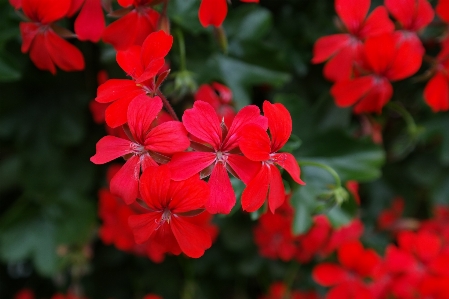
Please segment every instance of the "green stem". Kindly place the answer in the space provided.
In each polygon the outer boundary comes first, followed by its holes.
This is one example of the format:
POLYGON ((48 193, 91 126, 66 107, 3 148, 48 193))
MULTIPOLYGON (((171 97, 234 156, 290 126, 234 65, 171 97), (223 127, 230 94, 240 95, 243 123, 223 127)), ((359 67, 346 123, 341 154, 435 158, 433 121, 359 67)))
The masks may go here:
POLYGON ((166 98, 162 93, 163 92, 158 91, 157 94, 161 99, 163 103, 164 108, 165 108, 170 115, 174 120, 179 121, 179 119, 170 103, 169 102, 166 98))
POLYGON ((321 163, 310 161, 298 161, 298 165, 301 166, 312 166, 324 169, 332 175, 336 183, 336 189, 340 188, 342 187, 341 180, 338 174, 334 169, 327 165, 321 163))
POLYGON ((286 287, 286 291, 283 297, 283 299, 287 299, 290 298, 292 286, 293 284, 300 266, 298 262, 293 261, 290 265, 287 273, 284 280, 284 283, 286 287))
POLYGON ((176 29, 176 31, 175 31, 178 41, 179 48, 180 62, 180 71, 186 71, 186 61, 185 42, 184 37, 182 32, 180 29, 176 29))
POLYGON ((398 113, 404 120, 407 126, 408 132, 413 135, 416 134, 417 130, 417 126, 413 118, 409 112, 402 106, 394 102, 389 102, 386 106, 392 110, 398 113))

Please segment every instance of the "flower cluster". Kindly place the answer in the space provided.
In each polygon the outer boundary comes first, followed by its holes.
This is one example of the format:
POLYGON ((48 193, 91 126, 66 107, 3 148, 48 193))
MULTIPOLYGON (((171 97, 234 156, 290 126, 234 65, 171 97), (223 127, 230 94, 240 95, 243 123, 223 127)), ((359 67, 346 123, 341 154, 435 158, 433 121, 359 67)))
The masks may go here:
MULTIPOLYGON (((416 73, 420 68, 426 51, 419 36, 434 19, 435 14, 433 8, 427 0, 409 0, 405 1, 389 0, 384 0, 384 6, 378 6, 368 15, 371 0, 353 1, 335 0, 335 8, 341 22, 340 26, 346 33, 335 34, 318 39, 314 47, 313 63, 319 63, 327 61, 324 70, 324 76, 334 83, 331 92, 337 105, 341 107, 354 106, 354 113, 375 112, 380 113, 384 105, 392 98, 393 92, 392 82, 408 78, 416 73), (389 15, 396 21, 396 28, 389 15)), ((441 51, 432 64, 431 71, 434 75, 428 84, 424 92, 424 100, 434 111, 449 110, 448 73, 448 44, 446 36, 441 43, 441 51)), ((447 12, 443 9, 448 1, 440 0, 436 10, 437 16, 442 20, 447 22, 447 12)))

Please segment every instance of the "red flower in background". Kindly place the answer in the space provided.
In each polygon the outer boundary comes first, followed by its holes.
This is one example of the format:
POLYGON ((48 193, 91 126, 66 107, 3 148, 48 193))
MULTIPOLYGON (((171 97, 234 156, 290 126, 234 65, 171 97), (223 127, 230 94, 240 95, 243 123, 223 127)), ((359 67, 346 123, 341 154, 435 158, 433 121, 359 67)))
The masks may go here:
POLYGON ((436 58, 436 64, 434 67, 435 74, 429 81, 426 86, 424 90, 424 98, 426 102, 431 108, 434 112, 445 111, 449 110, 449 38, 446 38, 442 43, 442 48, 440 52, 436 58))
POLYGON ((139 95, 152 94, 156 93, 161 82, 156 81, 156 76, 164 66, 165 62, 165 57, 170 50, 173 42, 173 37, 162 31, 151 33, 146 39, 142 46, 134 46, 125 51, 119 51, 116 56, 119 66, 133 79, 110 79, 98 87, 96 101, 100 103, 111 103, 106 110, 105 120, 108 125, 113 128, 122 125, 126 122, 128 106, 131 101, 139 95))
POLYGON ((439 0, 437 5, 436 8, 436 12, 437 14, 444 22, 449 23, 449 0, 439 0))
POLYGON ((276 282, 271 284, 267 295, 263 296, 258 299, 317 299, 319 298, 318 294, 314 291, 305 292, 294 290, 289 290, 286 285, 282 282, 276 282))
POLYGON ((362 245, 359 241, 354 241, 343 245, 338 249, 337 256, 340 264, 326 263, 321 263, 314 268, 312 274, 314 280, 320 285, 332 287, 325 297, 328 299, 340 299, 363 298, 365 299, 374 298, 367 284, 363 281, 367 278, 371 278, 375 275, 376 268, 380 266, 381 259, 375 251, 371 249, 364 249, 362 245))
POLYGON ((30 289, 23 289, 21 290, 15 294, 13 299, 35 299, 35 297, 34 292, 30 289))
MULTIPOLYGON (((202 0, 200 6, 198 14, 200 22, 203 27, 206 27, 210 25, 217 27, 221 26, 226 17, 228 8, 226 0, 202 0)), ((254 3, 259 3, 259 0, 241 0, 241 2, 254 3)))
POLYGON ((209 103, 217 112, 219 118, 224 120, 224 122, 229 129, 236 114, 235 109, 231 106, 232 98, 232 91, 226 86, 216 82, 215 82, 210 85, 204 84, 200 86, 195 94, 194 99, 196 101, 200 100, 209 103))
POLYGON ((151 4, 157 4, 158 0, 119 0, 118 2, 122 7, 126 7, 128 9, 121 12, 128 11, 124 16, 107 26, 103 33, 103 41, 112 45, 117 50, 123 51, 134 45, 141 46, 149 34, 157 30, 157 26, 160 16, 158 12, 151 8, 151 4))
POLYGON ((128 124, 130 132, 129 140, 120 138, 113 136, 105 136, 97 143, 95 156, 91 157, 91 161, 96 164, 103 164, 123 156, 127 158, 125 165, 118 172, 111 181, 111 192, 121 198, 128 204, 132 203, 138 196, 138 185, 141 168, 143 172, 149 166, 157 166, 157 161, 169 161, 163 156, 186 150, 189 145, 189 140, 182 123, 175 121, 171 121, 152 127, 153 122, 162 108, 162 102, 159 97, 151 98, 141 95, 136 98, 130 103, 128 111, 128 124))
POLYGON ((268 195, 268 204, 272 214, 285 201, 285 191, 280 172, 275 164, 285 169, 298 184, 305 184, 300 178, 300 170, 295 157, 289 153, 277 153, 286 143, 291 135, 292 127, 292 122, 290 114, 286 108, 280 103, 275 104, 265 101, 263 105, 264 116, 268 118, 268 127, 270 131, 271 139, 263 128, 255 124, 249 124, 243 127, 241 137, 240 148, 244 155, 249 159, 261 163, 260 171, 250 180, 242 194, 241 200, 243 209, 249 212, 255 211, 261 207, 268 195))
MULTIPOLYGON (((22 45, 21 50, 24 54, 29 51, 31 59, 38 69, 51 71, 52 75, 56 73, 56 66, 65 71, 76 71, 84 69, 84 59, 80 51, 74 46, 56 34, 53 28, 53 23, 66 16, 70 8, 71 0, 22 0, 21 6, 24 13, 30 20, 30 22, 20 22, 20 28, 22 39, 22 45)), ((18 5, 18 2, 12 2, 13 4, 18 5)))
POLYGON ((140 191, 142 198, 148 207, 148 211, 140 215, 134 215, 129 218, 129 223, 134 233, 135 239, 137 243, 143 243, 150 239, 150 242, 162 247, 166 251, 177 255, 183 252, 190 257, 197 258, 203 255, 205 250, 211 246, 211 234, 204 226, 200 225, 193 220, 191 216, 197 214, 202 210, 209 197, 209 189, 206 182, 199 179, 199 176, 194 176, 186 180, 177 182, 170 179, 170 173, 169 168, 165 165, 157 167, 148 167, 141 176, 140 191))
POLYGON ((97 42, 99 41, 105 28, 105 22, 102 7, 102 0, 72 0, 71 8, 69 10, 67 16, 71 17, 73 15, 78 11, 80 11, 75 21, 74 28, 76 34, 78 39, 84 41, 89 40, 87 41, 97 42))
POLYGON ((239 153, 238 148, 243 126, 249 124, 253 124, 263 130, 267 128, 267 122, 265 117, 261 116, 259 108, 253 105, 245 107, 236 115, 229 129, 222 123, 211 105, 202 101, 196 101, 192 109, 186 110, 183 116, 183 123, 187 131, 195 138, 191 145, 196 151, 184 152, 175 154, 169 164, 172 171, 172 179, 177 180, 184 180, 200 172, 202 177, 210 176, 208 183, 211 190, 209 199, 205 208, 211 213, 220 213, 229 214, 236 201, 236 197, 228 175, 228 171, 246 183, 250 180, 257 171, 259 165, 249 160, 239 153))
POLYGON ((372 112, 376 112, 380 113, 383 107, 391 98, 393 91, 390 81, 397 81, 408 77, 416 73, 421 65, 422 57, 420 52, 415 49, 411 43, 406 43, 398 42, 398 38, 391 34, 386 34, 367 39, 363 47, 364 59, 364 67, 369 74, 351 79, 336 82, 331 89, 331 93, 334 98, 337 105, 341 107, 346 107, 354 105, 354 113, 372 112))
POLYGON ((404 199, 400 197, 397 197, 393 199, 392 207, 388 210, 385 210, 380 213, 377 220, 378 226, 381 230, 394 230, 398 220, 400 219, 403 213, 405 202, 404 204, 404 199))
POLYGON ((354 68, 358 63, 361 58, 362 43, 365 39, 382 34, 393 32, 394 26, 389 18, 385 7, 380 6, 373 10, 369 16, 367 16, 371 0, 335 0, 335 8, 337 13, 344 25, 348 33, 336 34, 319 38, 314 45, 312 63, 321 63, 328 60, 324 68, 324 77, 331 81, 336 81, 349 79, 354 72, 354 68))

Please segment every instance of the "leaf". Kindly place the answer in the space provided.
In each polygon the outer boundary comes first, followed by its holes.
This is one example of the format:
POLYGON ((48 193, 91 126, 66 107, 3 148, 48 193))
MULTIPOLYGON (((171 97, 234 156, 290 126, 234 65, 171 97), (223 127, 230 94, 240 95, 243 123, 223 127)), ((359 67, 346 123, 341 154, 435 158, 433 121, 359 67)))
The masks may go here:
POLYGON ((168 15, 171 21, 176 24, 180 25, 185 30, 195 34, 206 31, 206 29, 202 27, 199 21, 198 15, 199 5, 199 1, 193 0, 171 0, 168 6, 168 15))
MULTIPOLYGON (((1 58, 0 59, 0 82, 7 82, 16 81, 20 79, 21 75, 20 71, 16 69, 11 66, 1 58)), ((0 54, 4 54, 4 51, 1 51, 0 54)))

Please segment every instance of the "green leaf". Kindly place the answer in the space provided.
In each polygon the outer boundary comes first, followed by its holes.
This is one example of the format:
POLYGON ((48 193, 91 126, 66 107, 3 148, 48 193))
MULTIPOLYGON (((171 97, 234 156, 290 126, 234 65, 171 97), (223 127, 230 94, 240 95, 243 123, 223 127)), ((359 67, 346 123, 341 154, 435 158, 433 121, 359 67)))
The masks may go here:
MULTIPOLYGON (((20 79, 21 75, 20 71, 16 69, 11 66, 1 58, 0 59, 0 82, 7 82, 16 81, 20 79)), ((3 50, 1 53, 4 54, 3 50)))
POLYGON ((385 154, 381 147, 368 140, 352 138, 340 131, 332 131, 323 134, 317 135, 313 138, 304 141, 303 145, 295 154, 298 160, 305 161, 312 161, 325 164, 333 168, 337 171, 342 181, 353 180, 360 182, 371 181, 381 176, 381 168, 385 160, 385 154))

